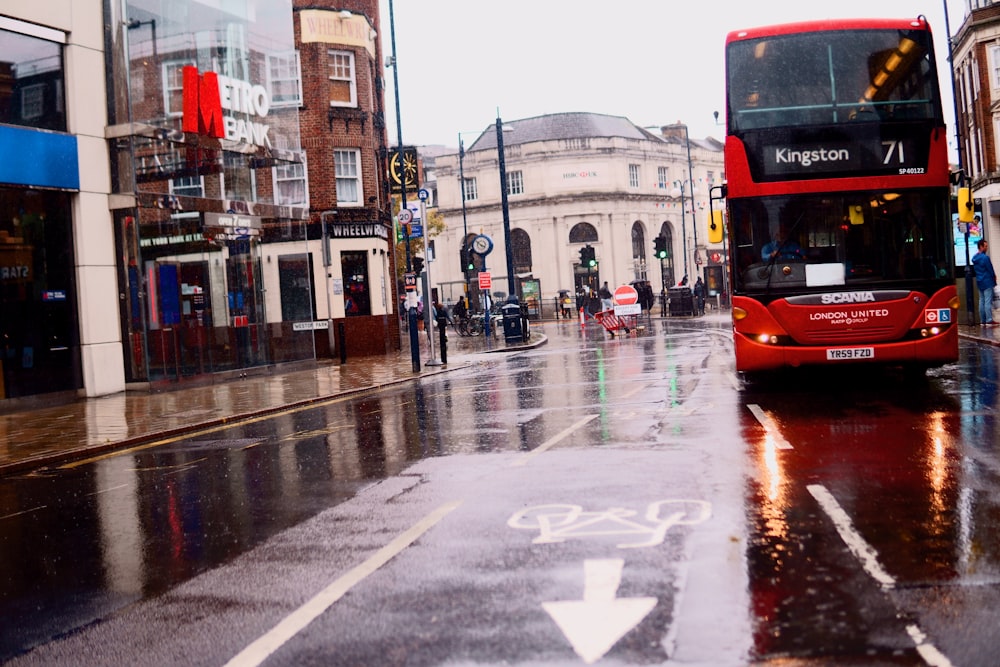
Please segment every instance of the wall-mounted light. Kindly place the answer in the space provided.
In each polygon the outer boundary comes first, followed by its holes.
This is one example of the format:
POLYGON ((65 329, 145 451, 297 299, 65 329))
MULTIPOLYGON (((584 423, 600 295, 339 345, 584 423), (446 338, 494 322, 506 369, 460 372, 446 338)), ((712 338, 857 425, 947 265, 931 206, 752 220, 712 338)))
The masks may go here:
POLYGON ((352 14, 351 10, 344 9, 339 11, 339 15, 342 19, 346 19, 351 18, 352 14))

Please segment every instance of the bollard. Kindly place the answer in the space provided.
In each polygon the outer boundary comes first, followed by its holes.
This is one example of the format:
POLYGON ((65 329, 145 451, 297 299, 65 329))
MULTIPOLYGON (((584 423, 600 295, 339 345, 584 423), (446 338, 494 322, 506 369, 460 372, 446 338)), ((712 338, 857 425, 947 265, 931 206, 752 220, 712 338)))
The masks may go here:
POLYGON ((439 345, 442 364, 447 364, 447 331, 448 319, 443 317, 439 319, 439 345))
POLYGON ((338 337, 338 344, 340 355, 340 360, 341 364, 345 364, 347 359, 346 344, 346 337, 345 326, 342 322, 337 325, 338 337))

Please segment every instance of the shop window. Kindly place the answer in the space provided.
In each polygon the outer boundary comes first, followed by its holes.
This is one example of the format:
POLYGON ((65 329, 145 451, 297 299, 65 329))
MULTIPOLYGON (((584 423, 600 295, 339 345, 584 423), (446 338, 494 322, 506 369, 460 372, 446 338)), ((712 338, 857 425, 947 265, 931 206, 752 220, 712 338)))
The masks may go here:
POLYGON ((278 257, 279 281, 282 322, 306 321, 316 320, 316 311, 314 295, 312 288, 313 273, 312 256, 308 254, 293 254, 278 257))
POLYGON ((330 106, 351 107, 357 107, 357 90, 355 77, 354 56, 353 52, 328 50, 329 102, 330 106))
POLYGON ((28 24, 12 19, 6 19, 4 25, 15 29, 24 25, 24 33, 0 28, 0 118, 0 123, 61 131, 66 131, 63 94, 63 45, 65 41, 65 34, 59 31, 28 24), (40 33, 49 38, 41 38, 40 33))
POLYGON ((368 252, 360 252, 347 252, 341 253, 341 265, 344 284, 344 309, 347 317, 371 315, 368 267, 368 252))
POLYGON ((341 206, 361 205, 361 199, 362 189, 361 185, 360 154, 358 150, 342 150, 334 150, 335 171, 337 204, 341 206))
POLYGON ((300 60, 298 51, 288 53, 268 56, 268 81, 271 94, 271 108, 288 107, 296 107, 302 104, 302 94, 300 60))

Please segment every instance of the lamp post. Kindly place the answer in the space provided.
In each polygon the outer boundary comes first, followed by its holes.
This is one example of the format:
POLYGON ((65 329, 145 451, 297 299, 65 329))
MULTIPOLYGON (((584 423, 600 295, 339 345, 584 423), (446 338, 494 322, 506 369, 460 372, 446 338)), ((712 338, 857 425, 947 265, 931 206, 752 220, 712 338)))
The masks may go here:
POLYGON ((682 181, 678 180, 673 182, 674 188, 671 194, 675 197, 681 198, 682 227, 683 261, 684 278, 689 278, 688 267, 688 253, 686 237, 686 223, 685 200, 685 190, 686 184, 682 181))
MULTIPOLYGON (((395 106, 397 127, 397 141, 398 159, 403 161, 403 146, 401 134, 401 122, 398 77, 398 64, 396 53, 393 0, 389 0, 390 29, 392 54, 391 63, 393 70, 395 106)), ((407 319, 408 325, 412 367, 413 372, 419 372, 421 367, 420 358, 419 339, 417 329, 417 315, 415 303, 408 297, 407 319)), ((407 274, 412 271, 412 264, 410 246, 409 225, 403 225, 407 274)), ((405 170, 400 170, 403 175, 400 180, 401 192, 401 210, 407 210, 406 191, 406 180, 405 170)))
MULTIPOLYGON (((461 243, 463 250, 466 246, 468 235, 465 189, 464 168, 464 144, 460 131, 459 136, 459 175, 460 195, 462 206, 463 234, 461 243)), ((469 291, 469 272, 467 266, 463 266, 464 286, 464 296, 468 301, 469 291)))
POLYGON ((508 289, 508 295, 516 295, 516 291, 511 242, 507 184, 507 178, 504 153, 503 132, 503 124, 498 112, 496 123, 496 131, 500 177, 502 212, 505 248, 508 289))

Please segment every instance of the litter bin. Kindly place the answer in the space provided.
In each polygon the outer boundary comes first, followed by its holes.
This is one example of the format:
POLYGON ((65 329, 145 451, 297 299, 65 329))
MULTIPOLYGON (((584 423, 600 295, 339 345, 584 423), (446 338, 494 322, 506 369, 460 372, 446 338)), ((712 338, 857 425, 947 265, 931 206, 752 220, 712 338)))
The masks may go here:
POLYGON ((502 313, 503 324, 505 340, 507 344, 523 342, 522 312, 516 296, 511 295, 501 309, 502 313))
POLYGON ((675 287, 668 289, 669 312, 670 316, 692 316, 694 313, 693 296, 690 287, 675 287))

